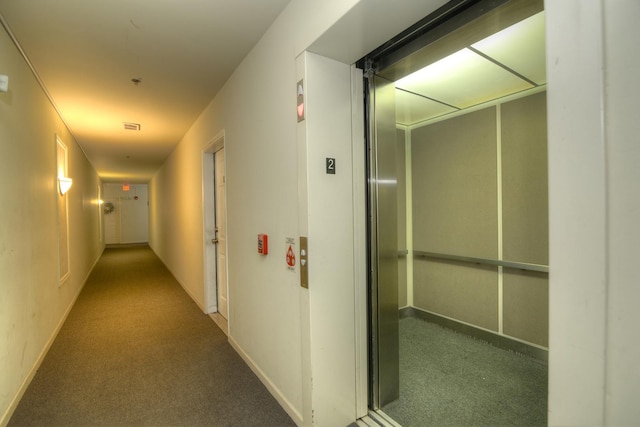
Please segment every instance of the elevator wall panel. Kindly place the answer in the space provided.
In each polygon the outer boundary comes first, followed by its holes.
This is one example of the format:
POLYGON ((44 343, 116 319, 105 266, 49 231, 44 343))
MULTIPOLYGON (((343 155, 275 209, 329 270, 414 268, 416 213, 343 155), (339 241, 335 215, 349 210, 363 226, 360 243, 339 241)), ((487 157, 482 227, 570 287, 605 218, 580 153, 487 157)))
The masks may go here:
POLYGON ((497 287, 498 279, 496 267, 482 266, 466 263, 419 260, 414 263, 415 282, 414 295, 414 303, 416 307, 494 331, 498 331, 498 300, 497 287))
MULTIPOLYGON (((548 213, 546 123, 546 94, 541 92, 418 128, 412 129, 410 147, 411 171, 412 223, 408 225, 413 237, 413 250, 498 260, 501 246, 503 260, 546 265, 548 261, 548 213)), ((500 274, 497 268, 418 257, 414 258, 413 281, 413 305, 417 308, 439 314, 542 346, 548 346, 548 274, 506 269, 500 274)))
POLYGON ((497 226, 496 123, 495 106, 413 130, 412 138, 413 234, 414 248, 421 251, 489 258, 497 258, 497 226))
POLYGON ((408 305, 407 298, 407 282, 408 278, 407 269, 407 261, 406 256, 400 256, 398 260, 398 307, 403 308, 408 305))
POLYGON ((546 347, 548 346, 548 300, 549 296, 548 287, 548 274, 511 269, 505 269, 503 278, 504 284, 503 298, 504 304, 504 322, 503 331, 507 335, 546 347))
POLYGON ((548 199, 546 117, 546 94, 543 92, 506 103, 501 105, 503 222, 503 259, 544 265, 548 264, 548 199))

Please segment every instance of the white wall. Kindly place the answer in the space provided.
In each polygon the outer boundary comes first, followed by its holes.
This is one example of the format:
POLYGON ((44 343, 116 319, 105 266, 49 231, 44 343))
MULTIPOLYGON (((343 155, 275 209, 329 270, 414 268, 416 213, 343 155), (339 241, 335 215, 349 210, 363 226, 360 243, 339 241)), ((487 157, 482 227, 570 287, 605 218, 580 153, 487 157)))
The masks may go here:
MULTIPOLYGON (((310 308, 314 303, 312 293, 300 288, 297 274, 288 271, 284 260, 285 238, 299 236, 297 151, 296 128, 296 57, 315 42, 315 48, 326 56, 341 57, 341 69, 348 71, 348 65, 440 5, 443 1, 408 0, 400 10, 395 2, 377 0, 312 2, 293 0, 217 95, 150 183, 150 245, 200 306, 204 309, 201 159, 203 146, 224 129, 227 160, 229 297, 229 334, 231 342, 257 373, 298 424, 329 425, 331 404, 321 397, 312 404, 311 377, 313 368, 310 361, 321 354, 310 354, 310 329, 316 328, 319 335, 330 335, 332 330, 310 322, 310 308), (260 257, 255 249, 258 233, 268 233, 271 255, 260 257)), ((319 232, 313 254, 314 263, 343 253, 353 258, 353 236, 343 236, 337 246, 330 245, 330 237, 319 232)), ((352 227, 353 217, 348 215, 323 217, 322 211, 311 209, 308 216, 322 229, 352 227)), ((343 377, 337 395, 346 395, 353 406, 355 399, 355 363, 351 360, 352 381, 343 377)), ((333 275, 347 287, 345 292, 355 293, 353 263, 346 269, 338 268, 333 275)), ((325 316, 354 319, 353 310, 323 305, 319 302, 314 310, 322 310, 325 316)), ((335 200, 352 199, 352 186, 346 185, 335 189, 335 200)), ((353 341, 348 348, 335 348, 333 353, 353 358, 353 341)), ((324 166, 324 152, 319 149, 309 163, 324 166)), ((342 162, 344 174, 351 175, 349 160, 342 162)), ((351 106, 342 111, 350 122, 351 106)))
POLYGON ((640 385, 640 346, 634 336, 640 323, 640 312, 636 304, 640 301, 639 275, 636 266, 637 256, 640 252, 640 147, 640 123, 637 103, 640 98, 640 89, 636 78, 640 75, 640 55, 637 43, 639 39, 640 3, 633 0, 628 0, 620 2, 607 1, 604 9, 605 45, 606 129, 607 146, 606 162, 608 173, 608 266, 607 271, 609 286, 607 301, 607 347, 606 414, 605 425, 629 425, 640 422, 640 408, 637 401, 640 385))
MULTIPOLYGON (((310 339, 309 302, 296 277, 284 268, 283 238, 299 236, 296 159, 295 82, 295 59, 305 48, 350 64, 443 2, 406 2, 362 1, 317 3, 293 0, 189 131, 150 184, 151 217, 151 245, 198 304, 204 305, 201 164, 202 147, 221 131, 225 130, 229 224, 230 340, 299 424, 312 424, 312 396, 304 391, 310 389, 313 356, 306 349, 310 339), (264 258, 256 254, 256 234, 269 233, 272 254, 264 258)), ((613 113, 624 106, 629 92, 618 93, 620 77, 631 76, 617 64, 630 59, 632 68, 637 66, 637 53, 632 46, 618 47, 617 42, 637 40, 638 27, 620 25, 607 3, 572 0, 547 3, 548 37, 551 265, 550 422, 554 424, 597 424, 635 414, 622 393, 637 392, 633 369, 624 377, 620 366, 634 369, 630 362, 637 359, 638 344, 621 339, 634 336, 627 325, 638 323, 631 306, 629 278, 633 273, 617 254, 632 253, 638 240, 631 222, 637 206, 632 183, 639 177, 629 164, 638 153, 631 142, 633 120, 618 123, 625 115, 607 115, 606 128, 601 127, 603 104, 613 113)), ((635 1, 619 1, 622 13, 635 17, 635 1)), ((331 250, 353 256, 339 247, 331 250)))
POLYGON ((122 184, 112 183, 106 183, 102 185, 104 190, 103 200, 106 204, 108 202, 113 204, 114 210, 108 214, 103 214, 103 218, 105 234, 105 244, 148 243, 149 216, 148 201, 148 184, 131 184, 128 191, 124 191, 122 184))
POLYGON ((637 425, 640 415, 637 397, 640 390, 640 345, 636 337, 640 316, 637 306, 640 296, 637 270, 635 266, 640 240, 638 221, 640 211, 639 124, 636 104, 640 94, 636 80, 640 67, 640 51, 636 48, 639 37, 640 3, 634 0, 617 0, 586 2, 580 0, 546 1, 548 101, 549 114, 550 252, 550 336, 549 425, 637 425))
POLYGON ((320 5, 307 2, 293 2, 283 13, 204 112, 150 183, 151 234, 150 245, 200 306, 204 307, 201 155, 203 147, 224 129, 225 139, 228 228, 229 339, 259 373, 298 424, 303 422, 301 331, 301 299, 306 291, 298 287, 298 276, 285 268, 285 237, 298 237, 298 201, 295 96, 296 73, 295 60, 301 41, 310 39, 333 22, 334 17, 351 6, 351 2, 336 2, 320 5), (257 255, 257 236, 260 232, 268 234, 270 239, 270 256, 257 255))
POLYGON ((62 122, 4 29, 0 26, 0 74, 9 75, 9 92, 0 94, 0 198, 2 205, 0 212, 0 425, 6 424, 82 287, 90 271, 100 255, 104 245, 100 240, 97 194, 99 181, 96 173, 62 122), (69 222, 70 276, 63 284, 59 285, 56 167, 56 134, 68 148, 69 175, 73 180, 73 186, 67 194, 69 222))
MULTIPOLYGON (((309 375, 313 380, 313 385, 308 391, 314 413, 314 423, 327 426, 347 425, 356 418, 356 395, 353 390, 356 380, 356 332, 354 310, 356 306, 354 248, 354 221, 344 221, 354 217, 354 177, 352 172, 351 69, 347 64, 306 52, 298 58, 298 80, 304 81, 306 118, 298 124, 298 167, 299 233, 308 238, 308 294, 308 310, 303 309, 303 316, 309 318, 308 330, 302 332, 308 343, 310 358, 309 375), (335 159, 334 174, 327 174, 326 158, 335 159)), ((363 137, 353 143, 364 153, 363 137)), ((357 180, 364 182, 364 176, 357 176, 357 180)), ((365 110, 359 109, 361 118, 365 110)))

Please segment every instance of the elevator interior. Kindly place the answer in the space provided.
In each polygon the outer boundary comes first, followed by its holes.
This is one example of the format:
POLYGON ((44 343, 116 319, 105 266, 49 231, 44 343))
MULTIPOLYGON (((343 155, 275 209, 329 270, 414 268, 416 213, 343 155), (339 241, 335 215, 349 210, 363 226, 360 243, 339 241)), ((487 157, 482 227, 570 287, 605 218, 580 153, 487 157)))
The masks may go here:
POLYGON ((371 408, 379 409, 401 397, 399 378, 398 320, 405 316, 416 317, 470 334, 499 346, 544 359, 548 345, 548 215, 544 14, 542 1, 483 1, 436 26, 409 46, 368 59, 369 75, 369 182, 371 270, 371 408))

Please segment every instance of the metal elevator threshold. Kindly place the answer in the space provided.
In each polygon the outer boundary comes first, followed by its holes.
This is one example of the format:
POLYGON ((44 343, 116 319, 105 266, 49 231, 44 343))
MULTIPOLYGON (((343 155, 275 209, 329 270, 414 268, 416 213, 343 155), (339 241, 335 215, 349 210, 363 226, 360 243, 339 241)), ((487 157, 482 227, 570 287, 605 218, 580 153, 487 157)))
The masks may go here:
POLYGON ((368 415, 356 421, 359 427, 403 427, 396 422, 390 417, 381 410, 375 411, 369 411, 368 415))

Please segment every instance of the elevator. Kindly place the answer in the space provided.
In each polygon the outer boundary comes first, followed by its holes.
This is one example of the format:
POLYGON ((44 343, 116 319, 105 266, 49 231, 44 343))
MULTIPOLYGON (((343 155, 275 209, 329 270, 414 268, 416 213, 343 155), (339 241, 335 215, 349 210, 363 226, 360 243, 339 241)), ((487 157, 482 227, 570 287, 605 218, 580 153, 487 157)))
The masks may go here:
POLYGON ((521 0, 451 1, 359 62, 365 73, 368 159, 370 345, 369 406, 384 418, 405 425, 494 425, 546 425, 548 330, 548 214, 544 13, 542 1, 521 0))

